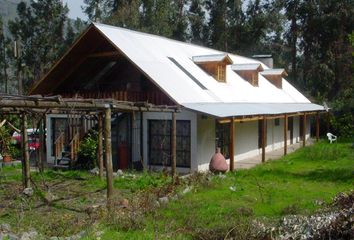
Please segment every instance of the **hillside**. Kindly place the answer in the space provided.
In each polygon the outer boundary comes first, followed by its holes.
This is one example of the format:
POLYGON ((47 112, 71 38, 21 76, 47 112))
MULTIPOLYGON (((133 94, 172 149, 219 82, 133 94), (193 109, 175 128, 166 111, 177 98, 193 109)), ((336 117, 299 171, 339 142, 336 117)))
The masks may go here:
MULTIPOLYGON (((16 16, 16 11, 18 3, 22 2, 20 1, 22 0, 0 0, 0 14, 2 17, 4 22, 7 23, 9 19, 10 20, 14 19, 16 16)), ((23 0, 21 1, 28 2, 29 2, 29 0, 23 0)))

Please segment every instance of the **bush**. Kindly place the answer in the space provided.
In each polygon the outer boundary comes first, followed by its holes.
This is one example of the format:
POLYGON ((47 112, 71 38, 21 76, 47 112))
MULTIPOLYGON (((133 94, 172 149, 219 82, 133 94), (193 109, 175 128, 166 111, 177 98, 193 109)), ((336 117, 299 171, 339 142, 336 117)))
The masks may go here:
POLYGON ((87 169, 91 169, 95 167, 96 165, 97 154, 98 138, 98 134, 95 130, 91 130, 86 136, 80 144, 79 147, 78 156, 77 167, 80 168, 87 169))

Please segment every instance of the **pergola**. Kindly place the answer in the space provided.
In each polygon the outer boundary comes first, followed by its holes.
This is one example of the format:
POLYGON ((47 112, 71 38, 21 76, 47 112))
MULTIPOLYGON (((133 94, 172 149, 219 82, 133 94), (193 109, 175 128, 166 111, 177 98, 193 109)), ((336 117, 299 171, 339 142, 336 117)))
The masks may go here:
MULTIPOLYGON (((91 99, 69 98, 63 98, 60 96, 54 96, 46 97, 38 95, 32 96, 28 96, 0 94, 0 115, 21 115, 22 155, 22 162, 23 184, 24 188, 30 187, 30 169, 29 152, 27 130, 27 119, 29 114, 39 114, 41 119, 41 129, 43 129, 43 120, 47 114, 53 113, 60 114, 81 114, 97 116, 98 122, 98 150, 99 176, 103 178, 104 158, 106 165, 107 195, 107 203, 109 207, 113 193, 113 175, 112 158, 111 135, 111 115, 115 112, 168 112, 172 114, 171 164, 171 173, 174 180, 176 173, 176 112, 180 111, 179 106, 159 106, 144 102, 134 102, 120 101, 113 99, 91 99)), ((43 166, 43 154, 45 148, 41 147, 39 157, 39 167, 43 166)), ((40 137, 41 146, 44 146, 44 131, 41 132, 40 137)))

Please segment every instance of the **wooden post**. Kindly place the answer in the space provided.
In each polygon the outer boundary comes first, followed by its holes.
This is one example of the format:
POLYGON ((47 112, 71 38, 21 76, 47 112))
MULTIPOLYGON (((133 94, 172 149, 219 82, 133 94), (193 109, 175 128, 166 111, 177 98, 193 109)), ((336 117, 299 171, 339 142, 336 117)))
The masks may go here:
POLYGON ((99 176, 102 181, 103 179, 103 172, 104 166, 103 162, 104 157, 103 156, 103 118, 102 113, 99 113, 98 118, 98 158, 99 172, 99 176))
POLYGON ((171 172, 173 180, 173 182, 175 181, 176 171, 176 114, 174 111, 172 114, 172 127, 171 150, 171 172))
POLYGON ((39 144, 38 161, 38 167, 40 172, 43 172, 44 167, 45 151, 44 152, 45 146, 45 131, 44 122, 46 119, 47 118, 43 117, 42 118, 40 121, 39 138, 39 144))
POLYGON ((326 121, 326 128, 328 134, 330 131, 330 115, 329 110, 326 115, 327 120, 326 121))
POLYGON ((30 172, 29 153, 28 143, 27 126, 27 118, 26 113, 23 112, 22 115, 22 131, 21 135, 22 145, 22 149, 23 157, 22 162, 23 182, 24 188, 29 188, 30 186, 30 172))
POLYGON ((266 120, 267 122, 266 116, 263 116, 262 125, 262 163, 266 162, 265 161, 265 153, 266 137, 266 120))
POLYGON ((229 130, 230 138, 229 148, 230 162, 230 171, 234 171, 234 137, 235 125, 233 116, 230 120, 230 126, 229 130))
POLYGON ((287 140, 288 136, 287 138, 288 126, 288 117, 286 113, 284 116, 284 156, 287 155, 287 140))
POLYGON ((306 113, 304 113, 303 118, 303 140, 302 138, 303 142, 303 147, 307 146, 306 145, 306 138, 307 126, 306 121, 307 123, 306 117, 306 113))
POLYGON ((107 183, 107 208, 111 209, 112 205, 113 189, 113 174, 112 159, 111 138, 111 108, 109 107, 105 109, 105 129, 104 133, 105 141, 105 151, 106 169, 107 175, 106 173, 107 183))
POLYGON ((319 141, 320 129, 320 116, 319 112, 317 112, 316 117, 316 139, 317 143, 319 141))

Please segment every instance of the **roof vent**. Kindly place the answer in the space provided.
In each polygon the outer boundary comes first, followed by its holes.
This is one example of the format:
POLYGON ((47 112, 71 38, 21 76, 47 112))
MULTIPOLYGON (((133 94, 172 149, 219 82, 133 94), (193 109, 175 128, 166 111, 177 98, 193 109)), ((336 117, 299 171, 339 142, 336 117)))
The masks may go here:
POLYGON ((247 81, 253 86, 258 87, 258 73, 264 70, 261 64, 259 63, 249 63, 247 64, 233 64, 231 67, 231 69, 237 73, 240 76, 247 81))
POLYGON ((288 76, 285 70, 283 69, 267 69, 262 72, 261 71, 262 76, 263 76, 274 85, 278 88, 281 89, 282 89, 282 78, 288 76))
POLYGON ((207 55, 197 56, 192 57, 193 62, 195 63, 206 72, 215 78, 217 81, 222 82, 226 82, 226 66, 231 64, 233 63, 230 57, 226 54, 215 54, 211 55, 207 55))

